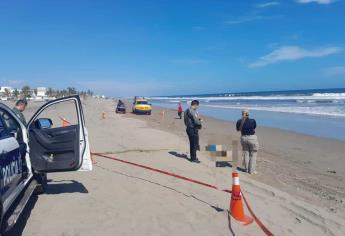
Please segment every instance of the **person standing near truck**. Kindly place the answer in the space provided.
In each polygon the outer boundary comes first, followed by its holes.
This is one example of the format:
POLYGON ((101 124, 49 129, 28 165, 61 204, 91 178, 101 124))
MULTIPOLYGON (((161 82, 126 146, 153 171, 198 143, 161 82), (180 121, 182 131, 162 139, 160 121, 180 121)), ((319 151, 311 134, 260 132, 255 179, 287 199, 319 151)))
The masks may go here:
POLYGON ((201 163, 198 159, 196 154, 197 150, 200 150, 199 141, 199 131, 202 127, 201 121, 202 121, 197 111, 197 109, 199 105, 199 101, 197 100, 193 100, 190 107, 185 111, 184 116, 184 120, 186 127, 186 131, 189 139, 190 145, 190 161, 192 162, 201 163))
POLYGON ((243 153, 245 171, 250 174, 257 174, 256 170, 256 164, 257 154, 259 146, 257 136, 255 135, 256 123, 255 119, 253 119, 249 118, 249 111, 248 109, 244 109, 243 111, 242 109, 242 119, 237 120, 236 127, 237 131, 241 132, 241 142, 243 153))
POLYGON ((23 123, 26 127, 27 125, 27 123, 25 118, 22 112, 24 112, 26 108, 28 103, 27 102, 25 99, 22 99, 18 100, 12 110, 23 123))

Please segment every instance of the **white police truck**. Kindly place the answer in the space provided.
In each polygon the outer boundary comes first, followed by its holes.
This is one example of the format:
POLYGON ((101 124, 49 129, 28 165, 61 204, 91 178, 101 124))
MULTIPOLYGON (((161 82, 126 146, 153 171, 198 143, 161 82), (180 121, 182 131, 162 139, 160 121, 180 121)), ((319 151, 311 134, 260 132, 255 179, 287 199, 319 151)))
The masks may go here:
POLYGON ((0 189, 0 212, 1 228, 2 232, 6 231, 13 227, 31 196, 33 194, 44 193, 47 186, 47 173, 82 170, 92 170, 92 165, 87 131, 81 102, 79 96, 72 96, 51 101, 43 105, 33 116, 26 127, 11 109, 3 103, 0 103, 0 189), (60 119, 64 120, 63 124, 60 119))

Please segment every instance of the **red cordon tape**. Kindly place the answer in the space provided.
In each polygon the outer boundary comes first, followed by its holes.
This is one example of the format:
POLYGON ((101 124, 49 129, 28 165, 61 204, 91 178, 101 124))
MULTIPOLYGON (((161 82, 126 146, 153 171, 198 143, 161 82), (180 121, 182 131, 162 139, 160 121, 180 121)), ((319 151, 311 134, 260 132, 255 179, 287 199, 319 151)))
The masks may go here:
MULTIPOLYGON (((229 193, 231 193, 231 190, 224 189, 220 189, 217 187, 213 185, 209 184, 196 180, 179 175, 169 172, 158 169, 143 165, 132 162, 127 161, 113 157, 105 155, 101 153, 91 153, 91 155, 95 155, 101 157, 117 161, 128 164, 146 169, 166 175, 170 176, 190 182, 198 184, 207 187, 221 191, 229 193)), ((254 220, 267 236, 273 236, 275 235, 266 228, 263 224, 257 217, 249 205, 242 191, 242 196, 247 207, 254 220)))
POLYGON ((253 211, 249 205, 242 191, 241 191, 243 199, 250 213, 254 219, 255 221, 258 225, 263 231, 267 236, 274 236, 274 234, 266 228, 264 224, 260 221, 254 213, 253 211))
POLYGON ((200 181, 189 178, 182 176, 169 172, 153 168, 139 164, 138 164, 120 159, 113 157, 107 156, 103 154, 99 153, 90 153, 93 155, 99 156, 105 158, 115 160, 121 162, 139 167, 153 171, 170 176, 172 176, 176 178, 182 179, 186 181, 194 183, 218 190, 226 192, 231 193, 231 190, 227 190, 227 189, 222 190, 213 185, 208 184, 200 181))

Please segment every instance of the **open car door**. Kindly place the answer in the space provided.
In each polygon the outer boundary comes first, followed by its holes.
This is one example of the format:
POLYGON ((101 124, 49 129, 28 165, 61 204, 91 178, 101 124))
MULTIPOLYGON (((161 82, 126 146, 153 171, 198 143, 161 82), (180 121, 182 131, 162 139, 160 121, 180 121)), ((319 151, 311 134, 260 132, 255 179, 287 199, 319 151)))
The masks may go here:
POLYGON ((43 105, 35 114, 28 123, 29 143, 31 164, 34 170, 40 172, 57 172, 64 171, 87 170, 92 170, 92 164, 90 156, 90 152, 87 129, 86 130, 82 105, 79 96, 72 96, 51 101, 43 105))

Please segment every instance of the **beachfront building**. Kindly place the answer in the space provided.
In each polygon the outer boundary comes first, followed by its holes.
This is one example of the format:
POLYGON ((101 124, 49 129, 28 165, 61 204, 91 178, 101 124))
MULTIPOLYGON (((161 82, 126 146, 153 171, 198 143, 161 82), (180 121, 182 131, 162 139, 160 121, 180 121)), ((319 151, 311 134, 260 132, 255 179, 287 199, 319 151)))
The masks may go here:
POLYGON ((12 94, 14 90, 12 87, 4 86, 0 86, 0 96, 1 100, 6 100, 10 97, 11 97, 12 94))
POLYGON ((36 96, 42 98, 44 98, 45 97, 47 92, 47 88, 45 87, 37 87, 37 89, 36 96))
POLYGON ((11 93, 15 90, 11 87, 5 86, 0 86, 0 93, 5 93, 7 91, 11 92, 11 93))

